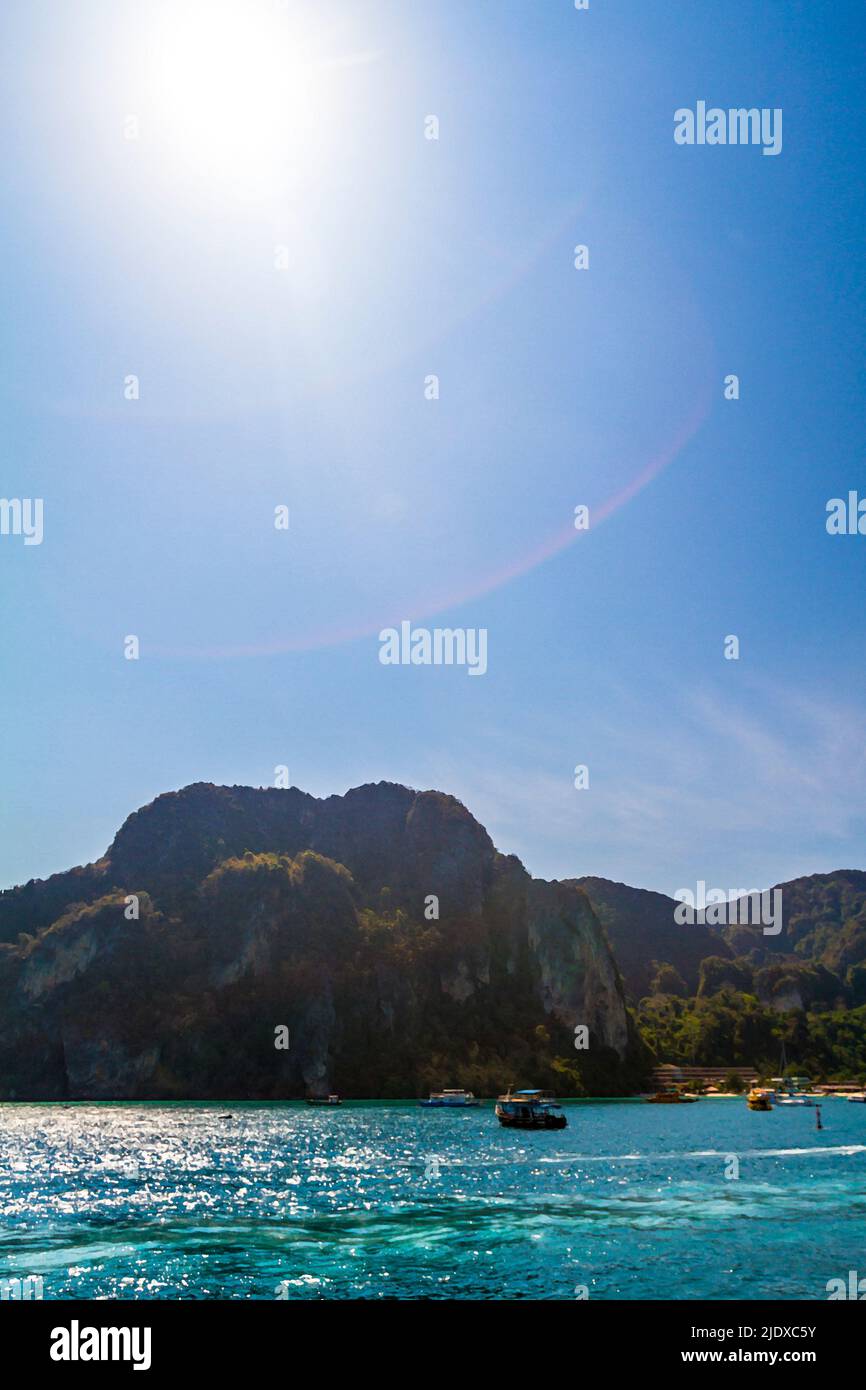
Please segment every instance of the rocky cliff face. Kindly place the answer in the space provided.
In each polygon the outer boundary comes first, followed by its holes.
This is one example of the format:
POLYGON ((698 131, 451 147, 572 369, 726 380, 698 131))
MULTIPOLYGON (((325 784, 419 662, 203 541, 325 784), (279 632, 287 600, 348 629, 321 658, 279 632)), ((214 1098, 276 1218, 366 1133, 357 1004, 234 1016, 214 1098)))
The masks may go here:
POLYGON ((482 826, 452 797, 381 783, 320 801, 301 792, 196 785, 166 795, 129 817, 102 861, 0 895, 0 1097, 281 1097, 337 1089, 347 1096, 408 1096, 439 1085, 465 1085, 487 1094, 513 1083, 552 1085, 561 1093, 629 1090, 643 1066, 616 966, 587 894, 576 884, 533 881, 516 858, 499 855, 482 826), (589 1050, 575 1051, 574 1029, 589 1027, 589 1050))

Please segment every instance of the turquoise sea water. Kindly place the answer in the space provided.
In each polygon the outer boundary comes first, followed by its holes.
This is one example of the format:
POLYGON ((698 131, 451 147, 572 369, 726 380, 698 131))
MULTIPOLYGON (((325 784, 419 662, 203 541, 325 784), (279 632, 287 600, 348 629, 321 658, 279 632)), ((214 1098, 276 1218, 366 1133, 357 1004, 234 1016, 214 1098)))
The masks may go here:
POLYGON ((825 1129, 816 1133, 814 1110, 793 1108, 751 1114, 742 1100, 705 1099, 692 1106, 651 1106, 637 1101, 567 1103, 569 1128, 555 1133, 501 1130, 490 1103, 469 1112, 426 1111, 411 1103, 349 1103, 330 1111, 298 1105, 110 1105, 8 1104, 0 1106, 0 1277, 43 1276, 44 1298, 274 1299, 281 1288, 289 1298, 445 1298, 572 1299, 582 1284, 595 1299, 827 1298, 826 1282, 856 1269, 866 1275, 866 1106, 831 1100, 822 1106, 825 1129), (731 1155, 739 1160, 739 1178, 727 1179, 731 1155))

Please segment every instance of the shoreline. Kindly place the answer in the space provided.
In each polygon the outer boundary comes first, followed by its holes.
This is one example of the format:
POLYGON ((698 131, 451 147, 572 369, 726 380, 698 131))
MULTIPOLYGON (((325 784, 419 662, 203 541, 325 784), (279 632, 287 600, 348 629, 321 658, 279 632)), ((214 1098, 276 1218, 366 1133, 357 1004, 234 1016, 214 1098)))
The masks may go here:
MULTIPOLYGON (((71 1109, 86 1106, 133 1106, 219 1108, 241 1107, 300 1108, 332 1112, 345 1107, 365 1105, 422 1107, 420 1098, 341 1097, 340 1106, 309 1107, 305 1098, 262 1099, 258 1098, 99 1098, 49 1099, 43 1097, 0 1100, 0 1112, 4 1107, 33 1106, 56 1107, 71 1109)), ((644 1103, 656 1093, 648 1091, 624 1096, 568 1096, 556 1097, 559 1104, 575 1105, 644 1103)), ((430 1113, 460 1114, 495 1105, 497 1097, 478 1097, 480 1105, 475 1107, 439 1107, 430 1113)), ((819 1102, 834 1100, 848 1100, 852 1093, 836 1092, 805 1092, 809 1099, 819 1102)), ((747 1092, 738 1093, 716 1093, 696 1096, 697 1100, 745 1100, 747 1092)))

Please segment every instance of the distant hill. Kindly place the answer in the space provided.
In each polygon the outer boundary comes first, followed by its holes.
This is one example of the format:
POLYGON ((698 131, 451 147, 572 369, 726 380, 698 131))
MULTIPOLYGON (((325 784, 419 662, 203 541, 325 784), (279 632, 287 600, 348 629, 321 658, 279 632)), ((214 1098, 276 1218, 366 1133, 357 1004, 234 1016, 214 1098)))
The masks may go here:
POLYGON ((645 995, 649 994, 660 963, 669 963, 681 975, 689 995, 697 992, 702 961, 708 956, 733 955, 724 938, 718 931, 698 924, 684 928, 675 922, 676 901, 662 894, 595 877, 584 877, 572 881, 587 893, 598 917, 605 929, 622 975, 628 999, 635 1004, 645 995))
POLYGON ((723 932, 732 950, 738 955, 757 950, 763 961, 776 956, 793 956, 801 961, 822 966, 844 979, 849 969, 866 962, 866 872, 855 870, 839 870, 831 873, 806 876, 781 884, 783 911, 783 931, 777 936, 764 936, 759 929, 748 927, 725 927, 723 932))
POLYGON ((589 876, 572 881, 586 891, 604 928, 620 969, 629 1001, 635 1004, 652 992, 661 967, 667 965, 682 978, 685 994, 708 993, 713 982, 751 989, 766 1001, 792 999, 791 1007, 803 1007, 817 1001, 855 1006, 866 1002, 860 971, 866 964, 866 871, 841 870, 826 874, 815 874, 774 886, 782 895, 782 931, 777 935, 765 935, 760 926, 736 925, 726 926, 678 925, 674 917, 677 901, 661 894, 589 876), (714 961, 712 970, 703 968, 706 961, 714 961))
POLYGON ((782 932, 766 936, 760 927, 677 925, 674 918, 675 901, 662 895, 595 878, 579 879, 607 933, 623 976, 628 1002, 637 1009, 639 1032, 658 1060, 711 1066, 750 1065, 767 1074, 778 1071, 782 1042, 791 1066, 816 1077, 866 1077, 866 873, 856 869, 808 876, 775 886, 782 894, 782 932))

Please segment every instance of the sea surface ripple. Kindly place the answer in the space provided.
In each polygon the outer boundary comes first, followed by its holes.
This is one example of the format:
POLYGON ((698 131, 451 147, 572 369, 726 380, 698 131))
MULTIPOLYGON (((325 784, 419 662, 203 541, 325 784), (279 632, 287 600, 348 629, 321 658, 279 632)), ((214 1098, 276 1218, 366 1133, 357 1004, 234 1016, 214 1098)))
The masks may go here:
POLYGON ((809 1107, 749 1113, 743 1100, 706 1099, 692 1106, 648 1106, 640 1102, 570 1102, 568 1129, 547 1134, 501 1130, 489 1103, 473 1111, 428 1111, 412 1103, 349 1103, 327 1111, 298 1104, 0 1104, 0 1278, 42 1275, 44 1298, 276 1299, 418 1298, 573 1299, 582 1295, 604 1299, 826 1299, 826 1281, 865 1266, 861 1235, 866 1214, 866 1106, 827 1101, 820 1133, 809 1107))

